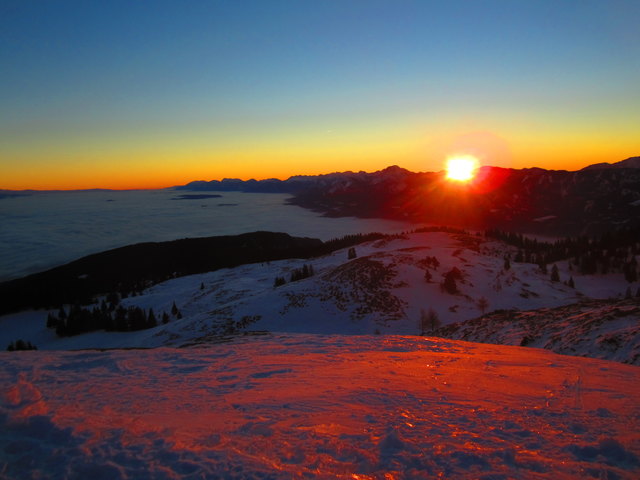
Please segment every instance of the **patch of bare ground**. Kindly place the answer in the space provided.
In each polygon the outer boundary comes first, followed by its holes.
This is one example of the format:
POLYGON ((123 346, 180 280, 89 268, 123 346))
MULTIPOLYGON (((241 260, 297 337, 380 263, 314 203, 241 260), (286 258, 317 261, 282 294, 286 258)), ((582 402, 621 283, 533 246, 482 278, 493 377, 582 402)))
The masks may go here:
POLYGON ((362 257, 342 265, 323 275, 322 279, 325 283, 323 290, 319 297, 324 301, 333 301, 339 309, 345 311, 354 304, 355 306, 351 315, 352 320, 359 320, 372 313, 378 313, 385 320, 393 320, 405 317, 406 303, 390 292, 396 286, 393 282, 396 272, 393 267, 367 257, 362 257))

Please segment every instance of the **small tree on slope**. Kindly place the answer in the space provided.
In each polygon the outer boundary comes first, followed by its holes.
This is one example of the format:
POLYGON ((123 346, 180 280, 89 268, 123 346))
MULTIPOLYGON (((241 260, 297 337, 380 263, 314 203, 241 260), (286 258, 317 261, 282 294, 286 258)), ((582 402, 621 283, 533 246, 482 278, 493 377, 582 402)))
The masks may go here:
POLYGON ((483 296, 479 298, 477 304, 482 313, 483 316, 489 305, 489 303, 485 296, 483 296))

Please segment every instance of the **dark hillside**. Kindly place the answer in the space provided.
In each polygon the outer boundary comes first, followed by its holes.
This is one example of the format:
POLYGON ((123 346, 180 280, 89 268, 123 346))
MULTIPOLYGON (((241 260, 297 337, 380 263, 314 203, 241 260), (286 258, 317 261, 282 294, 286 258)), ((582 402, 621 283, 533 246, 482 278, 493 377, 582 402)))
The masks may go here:
POLYGON ((546 170, 535 168, 518 170, 493 167, 483 167, 475 180, 466 185, 445 180, 444 173, 414 173, 393 167, 380 172, 348 177, 329 183, 316 183, 296 193, 289 202, 331 216, 378 217, 419 222, 453 225, 468 228, 498 228, 503 230, 559 236, 574 235, 598 235, 611 230, 640 227, 640 168, 587 169, 575 172, 546 170))
POLYGON ((612 164, 596 164, 579 171, 547 170, 539 168, 516 169, 482 166, 473 182, 461 183, 446 180, 444 172, 430 173, 414 173, 395 165, 377 172, 346 172, 307 177, 293 177, 284 181, 277 180, 245 181, 230 179, 207 182, 194 182, 179 188, 185 190, 285 192, 291 194, 290 203, 333 217, 349 216, 392 219, 481 229, 496 228, 504 230, 555 236, 600 234, 621 228, 640 227, 640 156, 612 164))
POLYGON ((254 232, 235 236, 224 236, 177 240, 168 242, 135 244, 91 255, 50 270, 0 284, 0 314, 27 308, 54 307, 64 303, 85 303, 96 294, 115 291, 128 295, 149 285, 173 277, 205 272, 244 264, 289 258, 306 258, 321 251, 324 243, 317 239, 292 237, 284 233, 254 232))

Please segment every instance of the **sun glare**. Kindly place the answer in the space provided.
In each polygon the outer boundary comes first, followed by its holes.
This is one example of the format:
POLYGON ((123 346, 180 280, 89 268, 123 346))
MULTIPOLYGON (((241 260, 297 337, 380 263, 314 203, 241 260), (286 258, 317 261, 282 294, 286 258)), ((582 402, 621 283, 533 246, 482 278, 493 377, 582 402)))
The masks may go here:
POLYGON ((471 180, 474 176, 479 164, 478 160, 474 157, 470 156, 463 156, 459 157, 453 157, 447 160, 446 170, 447 174, 446 175, 447 179, 463 182, 471 180))

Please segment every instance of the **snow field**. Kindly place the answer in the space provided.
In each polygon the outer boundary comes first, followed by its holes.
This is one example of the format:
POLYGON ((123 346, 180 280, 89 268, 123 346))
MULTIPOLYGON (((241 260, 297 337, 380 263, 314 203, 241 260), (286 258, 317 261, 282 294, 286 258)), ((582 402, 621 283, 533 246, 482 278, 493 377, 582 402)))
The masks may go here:
POLYGON ((515 248, 474 235, 460 235, 438 232, 407 234, 398 238, 368 242, 355 247, 358 257, 354 260, 347 260, 347 248, 320 258, 305 260, 290 260, 248 265, 170 280, 147 289, 140 295, 122 300, 122 305, 152 308, 158 317, 163 311, 169 312, 174 300, 184 318, 148 330, 128 333, 96 332, 68 338, 59 338, 45 328, 47 311, 25 312, 0 318, 0 347, 21 337, 43 349, 179 346, 186 343, 203 341, 224 333, 228 326, 247 320, 240 330, 260 330, 303 333, 372 334, 376 333, 414 335, 421 331, 418 324, 421 310, 434 309, 444 325, 479 317, 482 313, 478 299, 487 298, 489 312, 500 309, 528 310, 570 304, 589 297, 602 298, 621 295, 628 287, 621 274, 582 276, 570 271, 565 261, 558 264, 561 281, 573 276, 577 288, 569 288, 561 282, 551 282, 548 274, 541 273, 537 265, 511 262, 510 270, 504 270, 504 256, 508 253, 515 254, 515 248), (305 264, 313 265, 315 276, 274 288, 274 279, 280 276, 289 279, 291 272, 305 264), (462 279, 457 282, 459 292, 453 295, 442 291, 440 284, 445 273, 455 267, 462 271, 462 279), (437 268, 425 262, 426 257, 436 257, 440 263, 437 268), (425 271, 431 272, 431 282, 425 280, 425 271))
POLYGON ((496 312, 468 321, 443 327, 434 332, 437 336, 468 341, 532 347, 549 349, 557 353, 607 359, 640 366, 640 298, 608 300, 586 300, 572 305, 528 311, 512 311, 496 312))
POLYGON ((425 337, 275 334, 239 337, 229 343, 177 349, 2 353, 0 372, 0 471, 5 479, 56 478, 161 478, 288 479, 295 478, 394 479, 448 478, 465 479, 527 478, 542 479, 608 478, 635 479, 640 475, 640 393, 638 368, 617 363, 558 355, 538 349, 475 344, 425 337))

